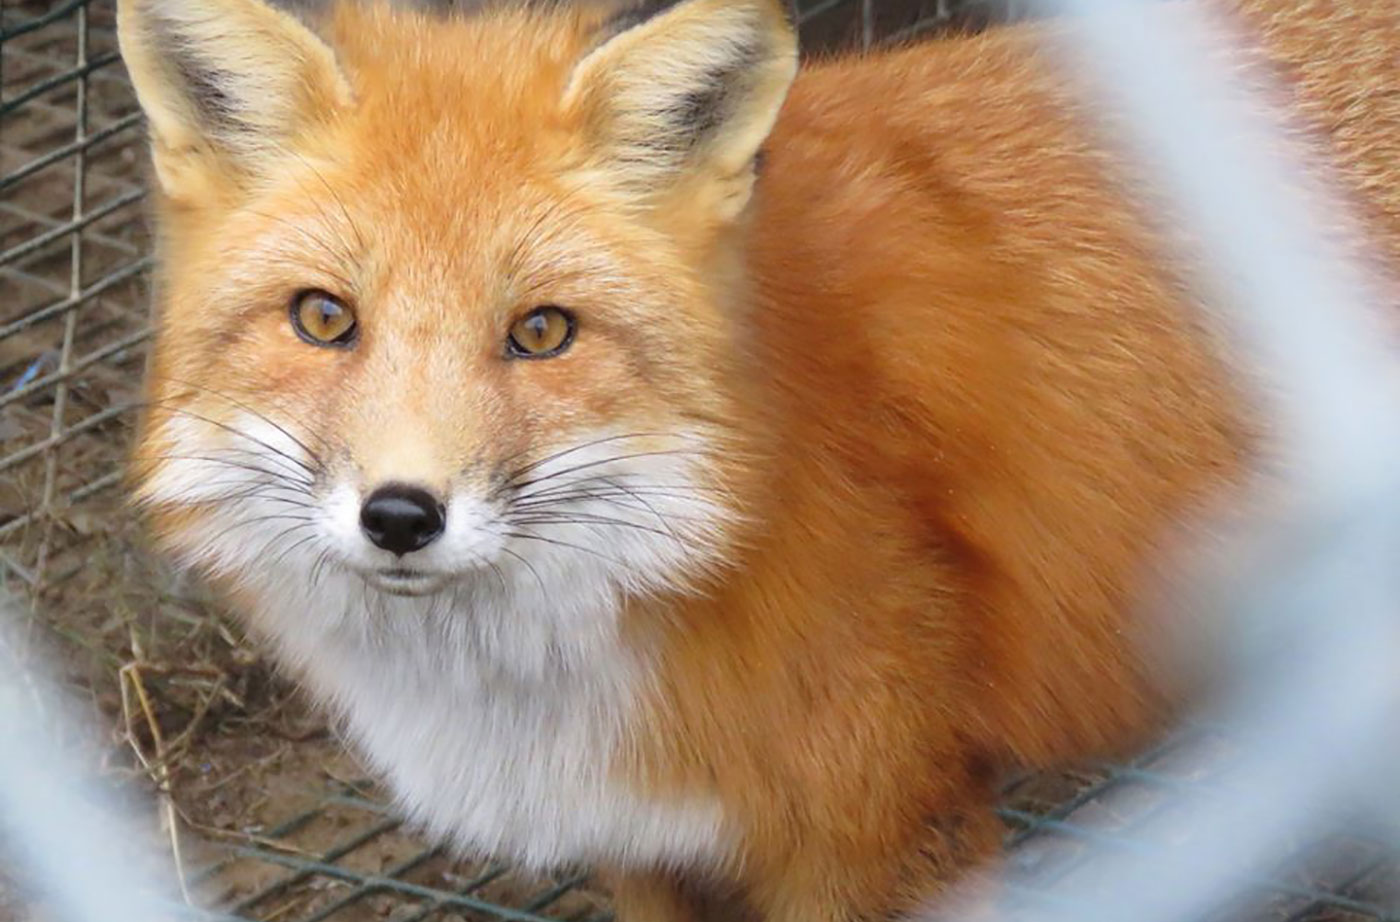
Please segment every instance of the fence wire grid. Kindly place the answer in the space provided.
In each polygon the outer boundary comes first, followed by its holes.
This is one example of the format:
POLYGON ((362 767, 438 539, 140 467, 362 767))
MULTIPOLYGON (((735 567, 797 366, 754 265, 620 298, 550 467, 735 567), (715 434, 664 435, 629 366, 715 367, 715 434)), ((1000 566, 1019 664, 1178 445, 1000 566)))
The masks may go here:
MULTIPOLYGON (((591 888, 586 870, 546 881, 522 877, 505 865, 453 866, 439 849, 399 837, 400 825, 368 785, 334 786, 316 806, 261 834, 262 844, 236 847, 227 858, 200 871, 196 879, 214 881, 234 870, 253 870, 267 881, 229 902, 226 914, 204 916, 210 920, 249 919, 346 922, 368 916, 408 922, 465 918, 509 922, 609 922, 605 897, 591 888), (297 847, 298 836, 315 824, 343 824, 344 832, 331 847, 308 853, 297 847)), ((1183 787, 1208 788, 1230 762, 1231 738, 1216 728, 1198 727, 1179 733, 1131 763, 1098 766, 1063 775, 1022 777, 1007 784, 999 814, 1007 828, 1006 911, 1039 908, 1052 886, 1075 875, 1094 875, 1094 858, 1104 849, 1131 851, 1144 847, 1133 835, 1141 823, 1170 810, 1183 787)), ((1210 922, 1351 922, 1400 919, 1400 857, 1394 849, 1393 831, 1353 816, 1342 830, 1299 843, 1287 863, 1241 876, 1239 906, 1210 922)))
MULTIPOLYGON (((113 0, 0 0, 0 558, 6 581, 39 604, 62 594, 112 537, 94 523, 119 514, 114 495, 130 431, 150 329, 146 275, 151 263, 145 223, 144 141, 140 116, 117 54, 113 0)), ((210 898, 213 910, 191 910, 189 918, 291 922, 479 920, 606 922, 612 913, 584 870, 550 879, 527 878, 502 864, 463 865, 404 830, 369 782, 327 783, 314 806, 269 827, 244 828, 238 844, 219 846, 215 861, 183 869, 186 884, 210 898)), ((1143 847, 1134 833, 1145 820, 1170 812, 1181 790, 1210 790, 1232 761, 1232 738, 1215 728, 1199 726, 1177 734, 1131 763, 1093 766, 1061 775, 1017 778, 1008 782, 1000 815, 1006 824, 1009 899, 1031 905, 1047 885, 1095 871, 1089 856, 1102 849, 1130 852, 1143 847)), ((1285 863, 1254 869, 1241 879, 1242 900, 1215 922, 1341 922, 1400 919, 1400 862, 1393 831, 1356 816, 1337 829, 1293 843, 1285 863)), ((1029 13, 1025 0, 795 0, 805 52, 877 45, 952 28, 978 28, 1029 13)))

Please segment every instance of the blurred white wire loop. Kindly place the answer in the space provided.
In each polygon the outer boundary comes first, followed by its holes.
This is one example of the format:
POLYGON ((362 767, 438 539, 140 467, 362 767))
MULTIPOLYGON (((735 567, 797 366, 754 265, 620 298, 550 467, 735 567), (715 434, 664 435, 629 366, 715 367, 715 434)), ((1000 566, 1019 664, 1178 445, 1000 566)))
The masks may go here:
POLYGON ((1376 820, 1400 820, 1396 729, 1400 700, 1400 411, 1396 358, 1380 322, 1383 309, 1397 310, 1385 281, 1368 275, 1357 254, 1316 230, 1348 228, 1347 217, 1299 144, 1270 119, 1270 98, 1247 91, 1223 63, 1219 9, 1188 0, 1163 6, 1150 0, 1038 0, 1044 12, 1063 19, 1053 51, 1097 91, 1096 106, 1111 111, 1136 157, 1160 183, 1181 236, 1196 243, 1189 254, 1198 291, 1235 338, 1237 348, 1260 363, 1260 395, 1276 418, 1285 488, 1282 503, 1232 551, 1230 581, 1212 600, 1232 630, 1227 691, 1208 716, 1232 728, 1243 747, 1228 771, 1228 797, 1183 787, 1176 802, 1133 828, 1134 849, 1094 849, 1092 874, 1069 874, 1039 890, 1014 916, 1043 922, 1199 922, 1249 891, 1249 875, 1276 862, 1349 809, 1365 809, 1376 820))
POLYGON ((34 655, 25 628, 27 613, 20 600, 0 594, 0 842, 15 865, 4 869, 20 880, 26 891, 62 922, 175 922, 179 899, 154 870, 161 866, 146 831, 114 799, 110 789, 94 779, 90 764, 77 754, 73 741, 92 729, 48 675, 50 662, 34 655))

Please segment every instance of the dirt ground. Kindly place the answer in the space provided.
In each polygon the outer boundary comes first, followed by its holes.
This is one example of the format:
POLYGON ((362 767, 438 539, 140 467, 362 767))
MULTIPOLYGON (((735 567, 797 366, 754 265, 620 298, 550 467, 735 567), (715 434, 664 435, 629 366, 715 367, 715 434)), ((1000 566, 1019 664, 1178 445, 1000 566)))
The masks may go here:
MULTIPOLYGON (((443 858, 378 808, 384 800, 323 720, 244 637, 216 598, 150 553, 141 527, 122 503, 118 472, 128 446, 140 382, 148 324, 142 139, 132 96, 116 61, 111 0, 92 0, 88 10, 87 75, 79 107, 78 80, 64 79, 79 55, 74 11, 0 45, 0 572, 7 587, 33 600, 33 630, 59 652, 60 680, 98 727, 87 751, 93 770, 140 805, 150 845, 170 871, 180 870, 197 896, 249 918, 295 922, 324 911, 332 922, 493 917, 444 913, 405 892, 376 892, 336 909, 357 891, 351 878, 403 870, 398 878, 436 892, 462 891, 483 875, 491 878, 472 893, 495 906, 525 907, 555 889, 569 891, 540 910, 555 917, 597 919, 606 909, 606 897, 586 884, 571 887, 443 858), (320 860, 345 872, 309 874, 247 906, 239 903, 295 871, 288 862, 320 860), (75 214, 75 188, 81 176, 82 244, 75 250, 65 228, 75 214), (79 137, 100 138, 77 155, 57 156, 79 137), (357 838, 362 844, 329 857, 326 852, 357 838), (224 861, 207 879, 200 871, 214 861, 224 861)), ((1400 908, 1400 863, 1350 841, 1289 872, 1294 887, 1341 889, 1400 908)), ((1024 781, 1013 788, 1005 807, 1013 831, 1104 781, 1103 769, 1024 781)), ((1129 786, 1114 795, 1086 799, 1071 816, 1088 825, 1115 830, 1160 800, 1160 790, 1129 786)), ((804 2, 799 6, 819 10, 806 29, 817 43, 844 44, 860 33, 859 4, 804 2)), ((16 859, 0 850, 0 922, 43 922, 46 910, 18 886, 16 859)), ((1350 920, 1366 917, 1294 895, 1278 897, 1251 919, 1350 920)), ((1056 867, 1075 846, 1065 837, 1029 837, 1013 856, 1013 867, 1056 867)), ((898 32, 948 6, 940 0, 879 4, 881 31, 898 32)), ((0 31, 64 9, 67 0, 0 0, 0 31)), ((968 9, 1015 9, 1017 0, 974 0, 968 9)), ((1194 779, 1198 770, 1176 766, 1174 776, 1194 779)))

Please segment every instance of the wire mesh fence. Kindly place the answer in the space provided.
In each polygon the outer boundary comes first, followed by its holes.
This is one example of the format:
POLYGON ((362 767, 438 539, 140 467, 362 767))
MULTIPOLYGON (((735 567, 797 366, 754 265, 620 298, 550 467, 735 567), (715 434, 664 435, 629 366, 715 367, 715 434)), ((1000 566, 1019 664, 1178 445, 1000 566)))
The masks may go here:
POLYGON ((36 590, 60 579, 78 563, 79 533, 69 514, 116 484, 131 404, 136 398, 144 344, 149 333, 144 287, 149 258, 142 213, 141 122, 117 54, 112 4, 6 2, 0 27, 0 256, 0 380, 0 477, 0 532, 8 573, 36 590))
MULTIPOLYGON (((523 874, 502 863, 461 863, 407 831, 367 780, 328 783, 316 803, 270 827, 248 829, 242 843, 222 849, 216 860, 187 872, 186 885, 210 908, 181 915, 195 922, 258 920, 297 922, 470 920, 604 922, 611 918, 606 895, 593 885, 585 868, 545 879, 523 874)), ((1101 873, 1093 859, 1105 849, 1133 852, 1145 848, 1134 832, 1148 819, 1171 809, 1183 787, 1209 788, 1230 763, 1231 738, 1214 729, 1198 728, 1178 734, 1131 763, 1103 766, 1065 775, 1029 777, 1010 782, 1000 814, 1007 827, 1006 908, 1038 908, 1053 885, 1075 876, 1101 873)), ((1400 857, 1395 854, 1393 831, 1357 817, 1331 833, 1295 843, 1286 862, 1241 876, 1239 906, 1215 918, 1220 922, 1356 922, 1400 917, 1400 857)))
MULTIPOLYGON (((150 330, 147 311, 150 258, 144 218, 145 187, 142 124, 116 50, 113 0, 0 0, 0 558, 5 574, 41 606, 53 603, 92 570, 113 530, 93 523, 124 519, 116 496, 150 330)), ((531 878, 501 864, 462 864, 405 830, 370 783, 337 781, 325 785, 314 805, 268 825, 240 823, 213 848, 214 860, 183 868, 184 880, 214 907, 202 919, 315 920, 561 919, 601 922, 611 917, 605 894, 593 886, 585 869, 548 879, 531 878)), ((1130 852, 1146 848, 1136 833, 1144 822, 1170 812, 1184 788, 1226 798, 1234 742, 1218 729, 1196 728, 1178 734, 1132 762, 1009 781, 1000 814, 1007 827, 1008 900, 1030 906, 1054 883, 1098 872, 1091 857, 1103 849, 1130 852)), ((1393 831, 1365 817, 1353 817, 1337 829, 1291 843, 1286 862, 1253 869, 1241 880, 1242 898, 1219 922, 1347 922, 1364 919, 1400 920, 1400 862, 1393 831)), ((1029 5, 1016 0, 796 0, 805 53, 816 54, 984 25, 1029 14, 1029 5)), ((198 711, 201 717, 218 695, 212 690, 198 711)))
MULTIPOLYGON (((258 834, 259 842, 235 848, 228 857, 195 874, 195 880, 222 896, 226 912, 240 919, 281 919, 310 922, 389 918, 399 922, 458 918, 528 922, 543 919, 602 922, 610 918, 605 895, 593 888, 585 870, 551 879, 531 879, 502 864, 454 865, 438 849, 403 834, 400 824, 367 784, 332 785, 321 802, 258 834), (307 850, 300 839, 320 826, 339 830, 330 845, 307 850)), ((1092 857, 1104 848, 1130 851, 1142 847, 1133 832, 1148 817, 1170 810, 1183 786, 1208 787, 1229 759, 1230 739, 1215 730, 1200 728, 1179 734, 1133 762, 1062 775, 1019 778, 1008 785, 1000 814, 1007 828, 1007 908, 1039 906, 1048 886, 1071 876, 1095 873, 1092 857)), ((1240 908, 1221 917, 1220 922, 1345 922, 1400 918, 1400 858, 1393 849, 1393 832, 1354 817, 1343 830, 1297 843, 1286 863, 1258 870, 1241 880, 1240 908)))
MULTIPOLYGON (((502 864, 453 866, 438 849, 404 836, 399 823, 367 785, 335 785, 319 804, 260 834, 260 843, 242 846, 196 877, 223 894, 227 912, 240 919, 349 922, 365 918, 388 918, 400 922, 446 919, 600 922, 610 919, 605 896, 592 887, 586 871, 545 880, 526 878, 502 864), (332 845, 309 851, 299 846, 298 836, 318 825, 341 829, 332 845)), ((1103 848, 1129 851, 1143 847, 1133 831, 1149 817, 1170 810, 1183 786, 1208 787, 1229 762, 1230 739, 1215 730, 1200 728, 1178 734, 1133 762, 1062 775, 1019 778, 1008 785, 999 813, 1007 829, 1006 909, 1040 906, 1049 886, 1072 876, 1095 874, 1093 858, 1103 848)), ((1395 854, 1393 832, 1357 819, 1328 835, 1298 842, 1289 859, 1280 866, 1261 868, 1241 880, 1240 906, 1218 922, 1352 922, 1400 918, 1400 855, 1395 854)))

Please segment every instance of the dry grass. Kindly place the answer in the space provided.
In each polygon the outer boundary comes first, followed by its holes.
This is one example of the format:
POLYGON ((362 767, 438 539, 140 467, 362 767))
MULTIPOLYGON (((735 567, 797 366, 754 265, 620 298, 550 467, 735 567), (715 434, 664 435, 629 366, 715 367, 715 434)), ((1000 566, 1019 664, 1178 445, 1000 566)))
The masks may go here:
MULTIPOLYGON (((322 811, 284 837, 272 835, 276 824, 319 803, 328 792, 361 786, 364 773, 290 684, 279 679, 203 587, 175 573, 148 551, 140 525, 124 507, 114 479, 129 444, 131 413, 109 413, 138 400, 148 295, 140 272, 108 285, 113 273, 130 272, 149 251, 140 195, 143 188, 141 137, 131 118, 136 106, 113 55, 112 0, 92 0, 88 61, 109 59, 86 80, 87 134, 114 132, 79 161, 65 157, 0 190, 0 572, 31 599, 34 636, 61 651, 59 679, 86 704, 105 733, 90 741, 91 764, 116 787, 148 803, 149 831, 198 896, 230 906, 288 873, 269 861, 245 857, 195 885, 196 868, 232 847, 253 847, 271 854, 315 856, 360 830, 383 824, 384 830, 339 862, 376 875, 422 854, 422 843, 380 816, 343 804, 322 811), (76 265, 69 235, 56 232, 74 216, 74 185, 81 174, 86 185, 81 214, 111 210, 84 227, 76 265), (13 330, 7 326, 81 290, 106 285, 78 308, 13 330), (53 240, 14 259, 4 257, 46 234, 53 240), (75 371, 61 383, 42 383, 64 365, 75 371)), ((0 178, 67 146, 77 134, 77 82, 69 81, 0 116, 0 178)), ((77 51, 74 15, 0 46, 0 105, 72 66, 77 51)), ((310 876, 245 909, 250 918, 293 920, 347 898, 349 887, 326 876, 310 876)), ((1036 814, 1050 810, 1103 778, 1093 773, 1036 780, 1016 788, 1011 806, 1036 814)), ((804 0, 801 6, 822 8, 807 30, 818 42, 845 43, 860 35, 859 4, 829 7, 804 0)), ((434 888, 456 889, 480 869, 431 855, 403 878, 434 888)), ((331 916, 338 922, 403 918, 415 905, 404 897, 377 893, 331 916)), ((0 922, 39 922, 44 912, 0 873, 0 922)), ((944 5, 936 0, 880 4, 882 31, 898 30, 944 5)), ((503 905, 522 905, 539 884, 507 873, 478 893, 503 905)), ((59 6, 62 0, 0 0, 0 26, 10 27, 59 6)), ((1378 858, 1374 897, 1400 907, 1397 863, 1378 858)), ((1297 881, 1332 887, 1344 878, 1337 861, 1318 861, 1297 871, 1297 881)), ((1130 807, 1120 797, 1087 804, 1086 822, 1117 824, 1130 807)), ((583 888, 548 910, 554 916, 602 906, 602 897, 583 888)), ((1017 859, 1022 864, 1059 860, 1070 846, 1039 841, 1017 859)), ((1297 902, 1272 904, 1261 918, 1285 918, 1297 902)), ((1329 910, 1306 918, 1340 920, 1354 917, 1329 910)), ((1015 0, 984 0, 980 8, 1016 6, 1015 0)), ((15 866, 0 852, 0 870, 15 866)))

